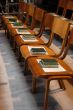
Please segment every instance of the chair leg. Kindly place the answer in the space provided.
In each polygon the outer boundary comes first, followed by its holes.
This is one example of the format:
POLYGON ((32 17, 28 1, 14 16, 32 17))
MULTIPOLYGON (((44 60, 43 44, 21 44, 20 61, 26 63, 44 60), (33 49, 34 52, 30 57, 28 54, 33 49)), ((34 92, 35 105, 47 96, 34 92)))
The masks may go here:
POLYGON ((28 75, 28 67, 27 60, 25 60, 24 69, 24 75, 28 75))
POLYGON ((36 91, 36 79, 32 74, 32 92, 35 93, 36 91))
POLYGON ((65 90, 65 86, 63 80, 58 80, 58 82, 60 86, 61 89, 65 90))
POLYGON ((18 61, 21 62, 22 56, 20 50, 20 48, 17 44, 17 49, 16 50, 18 57, 18 61))
POLYGON ((16 43, 14 39, 13 44, 13 49, 15 53, 16 51, 16 43))
POLYGON ((47 110, 48 108, 48 93, 50 82, 51 81, 47 79, 46 82, 45 89, 45 93, 44 106, 44 110, 47 110))

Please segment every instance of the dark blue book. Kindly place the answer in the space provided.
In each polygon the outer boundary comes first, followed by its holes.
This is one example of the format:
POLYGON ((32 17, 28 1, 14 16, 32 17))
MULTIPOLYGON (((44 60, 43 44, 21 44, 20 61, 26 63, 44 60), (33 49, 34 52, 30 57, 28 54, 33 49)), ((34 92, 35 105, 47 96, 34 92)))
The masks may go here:
POLYGON ((34 54, 45 54, 46 52, 47 51, 43 48, 40 48, 36 47, 38 48, 31 48, 31 53, 34 54))

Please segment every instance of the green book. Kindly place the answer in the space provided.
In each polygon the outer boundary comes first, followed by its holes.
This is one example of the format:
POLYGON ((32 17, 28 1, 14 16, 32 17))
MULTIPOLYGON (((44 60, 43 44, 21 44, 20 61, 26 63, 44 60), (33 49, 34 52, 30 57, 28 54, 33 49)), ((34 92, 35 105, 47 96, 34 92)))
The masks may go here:
POLYGON ((41 61, 39 62, 42 67, 45 68, 58 68, 58 62, 54 59, 41 59, 41 61))
POLYGON ((33 54, 45 54, 46 52, 44 48, 31 48, 32 55, 33 54))
POLYGON ((14 24, 12 25, 17 26, 23 26, 23 23, 19 22, 14 22, 14 24))

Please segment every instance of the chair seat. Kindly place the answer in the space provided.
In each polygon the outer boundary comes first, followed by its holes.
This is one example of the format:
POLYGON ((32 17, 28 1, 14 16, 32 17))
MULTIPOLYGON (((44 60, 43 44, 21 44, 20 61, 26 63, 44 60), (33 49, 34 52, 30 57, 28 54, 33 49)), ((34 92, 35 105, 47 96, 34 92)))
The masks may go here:
MULTIPOLYGON (((61 79, 72 78, 73 77, 73 73, 71 69, 69 67, 63 60, 57 59, 57 62, 65 69, 61 71, 55 71, 57 72, 53 71, 49 72, 45 72, 37 61, 37 59, 41 59, 41 57, 35 58, 37 57, 32 57, 28 59, 28 66, 32 72, 33 76, 36 77, 45 78, 49 78, 49 80, 57 79, 61 79), (33 69, 34 64, 35 66, 33 69)), ((50 59, 56 59, 51 57, 46 56, 45 58, 50 59)), ((53 67, 53 69, 54 69, 54 68, 53 67)))
POLYGON ((44 57, 50 55, 55 55, 54 51, 51 51, 53 50, 44 45, 36 45, 32 46, 34 45, 29 46, 31 45, 26 46, 28 45, 24 45, 20 47, 20 50, 22 55, 24 59, 27 59, 28 57, 35 56, 39 56, 44 57), (40 47, 45 49, 46 50, 46 54, 42 55, 44 54, 38 54, 32 55, 29 49, 29 48, 33 47, 31 48, 36 47, 40 48, 40 47))
POLYGON ((15 37, 15 41, 17 45, 20 47, 21 45, 25 45, 25 44, 31 45, 33 44, 35 45, 38 44, 38 45, 44 44, 44 41, 41 39, 40 38, 36 38, 36 40, 33 41, 30 39, 30 40, 25 40, 22 38, 21 35, 19 35, 15 37), (36 41, 37 40, 37 41, 36 41))

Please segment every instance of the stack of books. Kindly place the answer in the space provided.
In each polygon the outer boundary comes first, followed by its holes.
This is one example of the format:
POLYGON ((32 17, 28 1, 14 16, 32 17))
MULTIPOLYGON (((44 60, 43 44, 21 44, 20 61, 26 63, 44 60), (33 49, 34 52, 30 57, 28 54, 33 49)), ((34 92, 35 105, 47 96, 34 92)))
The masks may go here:
POLYGON ((34 54, 45 54, 46 52, 47 51, 43 48, 31 48, 31 53, 34 54))
POLYGON ((46 68, 58 68, 58 64, 59 65, 57 61, 54 59, 42 59, 39 61, 39 65, 40 63, 41 67, 46 68))

